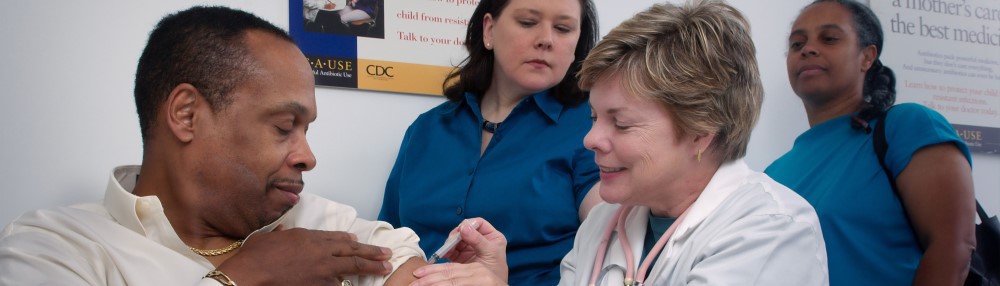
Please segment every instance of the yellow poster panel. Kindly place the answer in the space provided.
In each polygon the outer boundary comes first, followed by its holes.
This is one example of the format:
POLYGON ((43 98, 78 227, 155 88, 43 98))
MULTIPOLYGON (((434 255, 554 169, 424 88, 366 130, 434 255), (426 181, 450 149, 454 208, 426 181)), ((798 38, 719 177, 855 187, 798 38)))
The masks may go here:
POLYGON ((452 71, 450 67, 375 60, 363 59, 358 59, 357 69, 358 81, 358 89, 364 89, 432 95, 442 95, 442 83, 448 73, 452 71))

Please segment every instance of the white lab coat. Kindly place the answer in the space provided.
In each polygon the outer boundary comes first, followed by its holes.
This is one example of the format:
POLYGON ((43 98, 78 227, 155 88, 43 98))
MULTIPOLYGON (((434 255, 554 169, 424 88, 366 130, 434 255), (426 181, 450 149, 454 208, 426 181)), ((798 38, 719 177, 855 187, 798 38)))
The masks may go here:
MULTIPOLYGON (((666 245, 662 254, 650 268, 646 285, 829 285, 825 246, 819 222, 814 209, 797 194, 762 173, 750 170, 742 160, 722 164, 699 197, 690 207, 688 213, 666 245)), ((620 206, 603 203, 594 208, 577 233, 573 248, 564 258, 561 264, 561 286, 588 285, 598 247, 605 228, 620 206)), ((602 269, 608 271, 596 285, 623 285, 626 262, 617 232, 611 239, 602 269)), ((626 221, 626 229, 637 269, 641 263, 640 258, 648 222, 649 208, 638 206, 632 209, 626 221)))

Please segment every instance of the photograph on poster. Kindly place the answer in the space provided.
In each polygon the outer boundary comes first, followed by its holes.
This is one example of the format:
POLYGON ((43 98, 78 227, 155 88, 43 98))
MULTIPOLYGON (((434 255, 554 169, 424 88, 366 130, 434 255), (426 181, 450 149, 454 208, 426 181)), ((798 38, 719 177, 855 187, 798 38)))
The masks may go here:
POLYGON ((383 18, 380 14, 383 10, 381 6, 383 1, 379 0, 302 0, 303 10, 303 28, 306 32, 338 34, 363 37, 378 38, 384 38, 384 24, 381 23, 383 18))

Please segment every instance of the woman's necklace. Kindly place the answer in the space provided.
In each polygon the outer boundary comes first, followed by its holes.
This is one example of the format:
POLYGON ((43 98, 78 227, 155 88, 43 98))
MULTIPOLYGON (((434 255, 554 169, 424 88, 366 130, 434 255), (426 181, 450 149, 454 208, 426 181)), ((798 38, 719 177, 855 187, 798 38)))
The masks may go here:
POLYGON ((483 130, 489 133, 495 133, 495 132, 502 122, 492 122, 484 119, 483 122, 484 120, 482 127, 483 130))
POLYGON ((216 256, 228 253, 242 246, 244 240, 240 239, 229 245, 225 247, 217 249, 212 249, 204 250, 188 246, 194 252, 202 256, 216 256))

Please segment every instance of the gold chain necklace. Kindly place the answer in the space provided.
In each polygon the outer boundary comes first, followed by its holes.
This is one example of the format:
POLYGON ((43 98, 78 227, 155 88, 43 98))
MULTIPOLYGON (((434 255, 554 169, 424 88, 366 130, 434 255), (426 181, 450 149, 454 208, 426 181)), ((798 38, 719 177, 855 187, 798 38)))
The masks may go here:
POLYGON ((202 256, 216 256, 228 253, 242 246, 243 241, 242 239, 237 241, 223 248, 217 249, 211 249, 205 250, 199 249, 192 247, 188 247, 194 252, 202 256))

